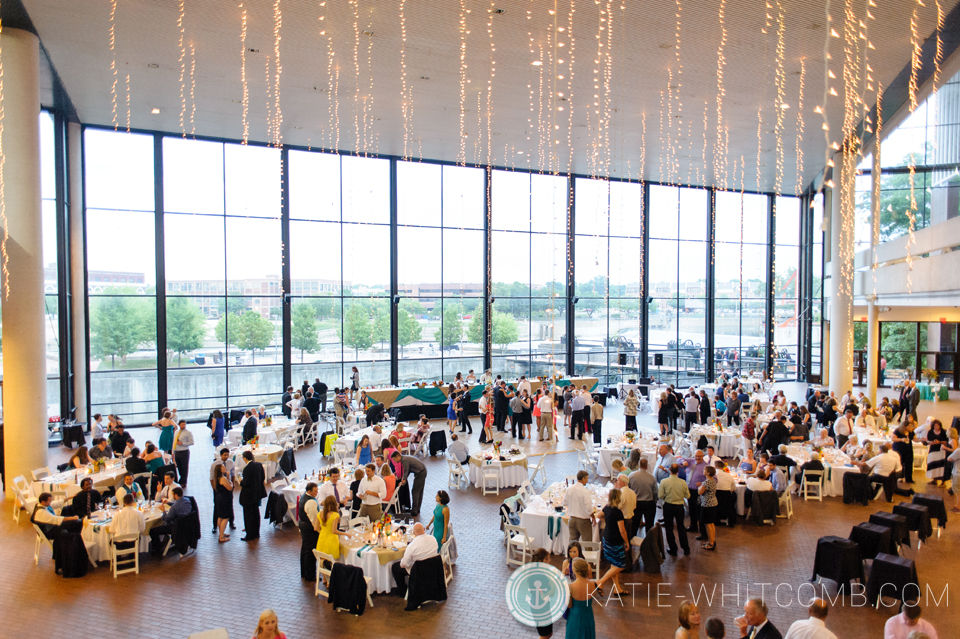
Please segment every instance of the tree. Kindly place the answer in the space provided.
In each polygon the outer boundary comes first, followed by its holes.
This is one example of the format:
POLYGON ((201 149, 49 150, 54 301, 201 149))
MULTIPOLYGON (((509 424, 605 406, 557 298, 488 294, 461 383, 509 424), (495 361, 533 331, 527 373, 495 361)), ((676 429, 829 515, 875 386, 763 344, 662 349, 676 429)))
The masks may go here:
POLYGON ((217 301, 219 315, 223 316, 226 314, 241 314, 246 311, 246 303, 244 299, 240 297, 228 297, 226 301, 222 298, 217 301))
POLYGON ((404 301, 404 308, 410 313, 414 316, 419 318, 421 316, 426 315, 427 312, 420 302, 415 299, 408 299, 404 301))
POLYGON ((401 348, 401 357, 403 354, 403 348, 407 345, 414 343, 420 340, 422 335, 422 328, 418 321, 405 309, 398 310, 398 332, 399 344, 401 348))
POLYGON ((240 315, 232 314, 222 317, 215 328, 215 336, 218 341, 234 345, 241 350, 250 350, 254 363, 256 350, 266 350, 274 336, 275 328, 272 322, 261 317, 259 313, 252 311, 248 311, 240 315))
POLYGON ((353 303, 345 313, 342 327, 336 330, 344 345, 354 348, 356 356, 359 356, 359 350, 369 349, 373 344, 372 330, 369 317, 366 311, 361 305, 353 303))
POLYGON ((512 315, 505 313, 494 311, 492 317, 492 343, 501 346, 501 353, 507 345, 517 341, 519 336, 518 327, 516 321, 512 315))
POLYGON ((294 305, 292 309, 291 344, 293 348, 301 351, 301 364, 303 360, 304 352, 314 352, 319 348, 318 327, 314 309, 310 304, 301 302, 294 305))
MULTIPOLYGON (((880 241, 885 242, 907 234, 910 227, 908 213, 910 209, 910 173, 905 173, 883 174, 880 197, 880 218, 879 225, 880 241)), ((914 228, 923 228, 930 220, 932 190, 925 187, 923 177, 919 174, 914 177, 913 194, 917 209, 914 213, 915 220, 914 228)), ((872 192, 868 190, 857 194, 856 209, 857 218, 869 221, 872 192)), ((911 164, 911 158, 909 153, 892 166, 905 167, 911 164)), ((932 144, 927 143, 927 157, 932 153, 932 144)), ((923 157, 916 157, 916 164, 922 163, 923 157)))
POLYGON ((202 348, 206 334, 206 328, 203 315, 198 306, 187 298, 179 297, 167 298, 166 320, 167 328, 167 349, 178 355, 177 367, 181 366, 182 354, 192 350, 202 348))
POLYGON ((483 340, 483 312, 478 312, 472 319, 467 329, 467 337, 468 341, 478 344, 482 344, 483 340))
POLYGON ((310 298, 306 301, 313 309, 317 319, 321 320, 334 317, 334 300, 329 297, 316 297, 314 298, 310 298))
POLYGON ((434 340, 439 342, 441 350, 449 349, 452 346, 459 343, 461 339, 463 330, 459 312, 460 310, 459 305, 455 304, 444 305, 441 328, 434 331, 434 340))
POLYGON ((372 341, 379 342, 382 349, 385 341, 389 341, 390 337, 390 317, 385 303, 381 302, 375 302, 372 309, 372 341))
POLYGON ((117 296, 99 298, 92 304, 91 321, 91 351, 94 356, 102 359, 110 356, 113 369, 116 357, 120 357, 122 363, 126 363, 126 356, 138 350, 141 344, 150 342, 150 327, 156 325, 148 323, 150 315, 146 300, 117 296))

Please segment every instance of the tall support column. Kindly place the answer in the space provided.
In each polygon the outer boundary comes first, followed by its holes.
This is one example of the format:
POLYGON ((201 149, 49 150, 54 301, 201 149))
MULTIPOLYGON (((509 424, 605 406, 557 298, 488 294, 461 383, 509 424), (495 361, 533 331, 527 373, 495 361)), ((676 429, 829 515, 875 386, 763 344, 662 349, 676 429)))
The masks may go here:
POLYGON ((82 133, 81 126, 77 123, 68 123, 67 128, 67 155, 69 206, 68 218, 69 222, 68 240, 70 247, 70 283, 72 295, 71 316, 73 363, 73 390, 77 421, 90 423, 88 412, 87 379, 88 358, 86 349, 87 329, 85 306, 86 295, 84 210, 83 199, 82 133))
POLYGON ((844 198, 849 204, 847 208, 852 209, 854 182, 851 176, 845 175, 843 153, 836 153, 834 157, 834 186, 832 193, 830 236, 831 260, 830 298, 829 367, 829 386, 839 394, 853 388, 853 247, 854 237, 853 212, 844 210, 844 198), (845 213, 851 218, 844 224, 845 213))
MULTIPOLYGON (((879 361, 880 357, 879 348, 879 315, 875 291, 868 298, 868 333, 867 356, 867 395, 873 405, 877 406, 877 388, 879 381, 879 361)), ((881 185, 881 145, 878 138, 874 146, 874 158, 871 176, 872 181, 870 249, 872 268, 876 269, 876 248, 879 242, 880 195, 881 185)))
POLYGON ((29 477, 30 471, 47 465, 47 406, 42 235, 39 113, 40 107, 39 72, 39 41, 36 35, 23 30, 7 28, 2 30, 3 78, 3 132, 2 136, 4 196, 8 235, 6 248, 9 259, 5 276, 0 274, 0 281, 9 285, 9 295, 3 300, 4 374, 3 387, 5 483, 8 496, 12 495, 12 478, 22 475, 29 477))

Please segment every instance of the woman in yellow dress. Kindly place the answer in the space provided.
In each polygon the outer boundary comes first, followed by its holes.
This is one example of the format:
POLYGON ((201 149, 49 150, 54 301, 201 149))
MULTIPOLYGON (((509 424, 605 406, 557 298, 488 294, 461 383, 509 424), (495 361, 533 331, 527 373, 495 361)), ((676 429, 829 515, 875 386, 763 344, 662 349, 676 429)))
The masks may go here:
POLYGON ((337 501, 333 496, 329 495, 323 500, 322 511, 318 517, 319 535, 316 549, 320 552, 327 554, 336 559, 340 556, 340 543, 339 536, 348 534, 337 529, 340 518, 337 501))

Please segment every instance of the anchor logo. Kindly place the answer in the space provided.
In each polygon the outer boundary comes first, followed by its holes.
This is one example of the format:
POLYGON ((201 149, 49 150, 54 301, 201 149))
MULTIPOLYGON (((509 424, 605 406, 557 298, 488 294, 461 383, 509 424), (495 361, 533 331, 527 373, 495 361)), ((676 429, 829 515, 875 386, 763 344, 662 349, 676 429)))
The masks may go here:
POLYGON ((549 595, 544 596, 541 602, 541 593, 547 593, 548 589, 542 588, 542 582, 538 580, 534 582, 534 588, 528 588, 528 592, 532 592, 535 593, 535 599, 536 603, 532 602, 529 593, 526 597, 526 601, 532 610, 540 610, 549 605, 550 601, 549 595))

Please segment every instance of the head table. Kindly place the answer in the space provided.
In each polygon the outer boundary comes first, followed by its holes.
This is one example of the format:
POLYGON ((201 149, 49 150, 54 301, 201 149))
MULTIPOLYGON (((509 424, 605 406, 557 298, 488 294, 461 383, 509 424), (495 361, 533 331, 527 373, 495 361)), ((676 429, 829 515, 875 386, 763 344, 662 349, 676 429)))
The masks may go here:
MULTIPOLYGON (((432 383, 421 387, 416 386, 385 388, 365 388, 367 397, 376 402, 383 404, 385 409, 396 407, 434 405, 439 405, 448 403, 449 382, 435 387, 432 383)), ((560 388, 573 385, 579 388, 585 384, 591 393, 596 389, 599 379, 592 377, 574 377, 554 380, 548 379, 546 383, 554 383, 560 388)), ((485 387, 481 385, 468 385, 471 401, 477 401, 485 387)), ((527 380, 531 387, 531 393, 536 392, 543 383, 539 379, 531 378, 527 380)), ((519 380, 505 380, 516 388, 519 380)))

